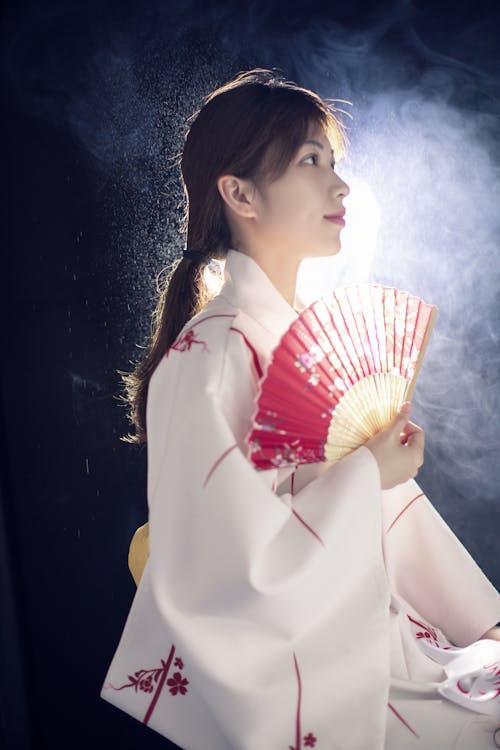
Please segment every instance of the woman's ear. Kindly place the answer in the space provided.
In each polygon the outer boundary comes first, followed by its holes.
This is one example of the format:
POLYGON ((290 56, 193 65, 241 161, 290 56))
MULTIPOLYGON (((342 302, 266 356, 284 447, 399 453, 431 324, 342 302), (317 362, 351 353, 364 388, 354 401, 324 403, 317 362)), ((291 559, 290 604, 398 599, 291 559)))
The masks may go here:
POLYGON ((227 206, 237 215, 244 218, 252 218, 256 216, 256 211, 254 198, 256 189, 254 183, 250 180, 239 178, 233 175, 223 175, 217 179, 217 186, 220 194, 227 206))

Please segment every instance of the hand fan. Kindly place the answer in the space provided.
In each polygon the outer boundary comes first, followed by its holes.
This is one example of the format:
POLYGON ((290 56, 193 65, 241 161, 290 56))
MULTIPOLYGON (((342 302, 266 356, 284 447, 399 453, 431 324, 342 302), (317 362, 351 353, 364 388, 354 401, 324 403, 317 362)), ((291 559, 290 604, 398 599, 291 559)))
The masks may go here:
POLYGON ((274 351, 266 373, 260 385, 251 429, 246 439, 249 457, 259 470, 285 465, 337 460, 354 450, 387 425, 404 400, 410 400, 438 309, 407 292, 375 284, 361 284, 334 290, 304 309, 285 333, 274 351))

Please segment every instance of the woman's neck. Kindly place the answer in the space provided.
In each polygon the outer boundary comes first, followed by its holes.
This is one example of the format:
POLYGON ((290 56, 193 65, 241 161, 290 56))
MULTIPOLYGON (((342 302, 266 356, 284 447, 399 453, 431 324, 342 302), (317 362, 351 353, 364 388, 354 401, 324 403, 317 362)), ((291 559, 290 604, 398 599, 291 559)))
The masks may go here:
POLYGON ((245 252, 248 255, 261 267, 277 290, 284 298, 293 309, 294 306, 298 271, 300 266, 300 261, 293 258, 278 256, 269 252, 260 252, 243 250, 239 248, 241 252, 245 252))

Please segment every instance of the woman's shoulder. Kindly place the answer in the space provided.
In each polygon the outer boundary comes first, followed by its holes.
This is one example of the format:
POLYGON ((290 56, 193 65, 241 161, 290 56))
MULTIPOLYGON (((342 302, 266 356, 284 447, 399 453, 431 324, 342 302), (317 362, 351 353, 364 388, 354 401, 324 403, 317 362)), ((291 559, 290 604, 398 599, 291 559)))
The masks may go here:
POLYGON ((186 324, 155 370, 150 381, 148 393, 148 442, 163 439, 171 426, 180 424, 198 411, 203 401, 209 397, 225 417, 238 441, 242 445, 254 408, 254 400, 262 371, 258 356, 251 342, 251 335, 246 314, 223 299, 216 298, 186 324))
POLYGON ((235 383, 238 377, 250 374, 255 382, 262 373, 259 357, 252 343, 252 335, 245 313, 222 297, 216 296, 201 311, 187 322, 163 358, 162 362, 153 375, 152 381, 165 378, 170 381, 175 377, 177 389, 187 385, 199 394, 206 390, 217 391, 225 388, 228 382, 235 383))
POLYGON ((169 352, 174 351, 180 352, 189 351, 194 347, 202 347, 199 351, 208 352, 209 343, 217 344, 213 351, 220 353, 233 323, 239 314, 239 309, 223 298, 218 296, 212 299, 206 306, 186 323, 171 346, 169 352))

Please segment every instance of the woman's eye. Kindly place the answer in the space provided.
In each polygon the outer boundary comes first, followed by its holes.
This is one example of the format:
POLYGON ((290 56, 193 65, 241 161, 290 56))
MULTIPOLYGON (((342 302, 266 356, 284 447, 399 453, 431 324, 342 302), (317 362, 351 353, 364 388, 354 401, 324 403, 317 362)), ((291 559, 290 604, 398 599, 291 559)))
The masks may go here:
MULTIPOLYGON (((311 154, 305 158, 303 162, 307 162, 308 160, 312 160, 313 164, 317 166, 319 159, 319 155, 317 154, 311 154)), ((334 160, 331 164, 332 169, 335 170, 336 166, 336 164, 334 160)))
POLYGON ((305 158, 304 161, 306 161, 310 159, 312 159, 314 164, 317 164, 318 162, 318 155, 316 154, 311 154, 305 158))

